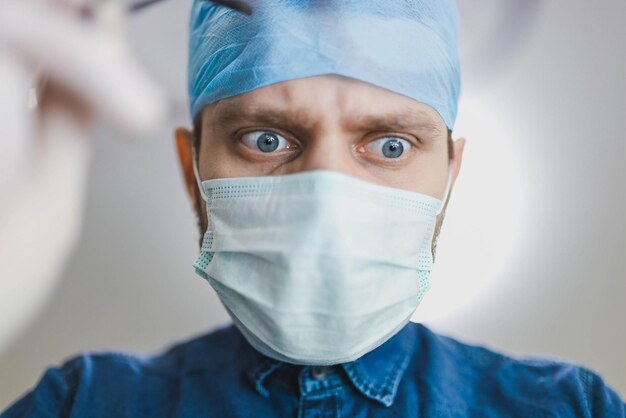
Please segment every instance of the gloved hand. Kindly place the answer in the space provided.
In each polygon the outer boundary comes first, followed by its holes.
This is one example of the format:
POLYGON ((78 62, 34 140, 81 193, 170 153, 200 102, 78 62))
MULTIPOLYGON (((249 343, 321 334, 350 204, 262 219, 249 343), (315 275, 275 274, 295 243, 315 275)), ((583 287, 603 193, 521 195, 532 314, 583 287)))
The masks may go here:
POLYGON ((139 136, 154 127, 164 116, 166 108, 164 95, 135 61, 129 49, 124 32, 125 12, 117 2, 100 2, 88 8, 83 0, 3 0, 0 4, 0 351, 43 304, 78 239, 82 219, 84 192, 91 147, 89 128, 94 117, 102 117, 123 130, 139 136), (36 82, 42 88, 30 98, 31 106, 37 100, 36 111, 28 110, 29 88, 33 83, 33 72, 38 74, 36 82))

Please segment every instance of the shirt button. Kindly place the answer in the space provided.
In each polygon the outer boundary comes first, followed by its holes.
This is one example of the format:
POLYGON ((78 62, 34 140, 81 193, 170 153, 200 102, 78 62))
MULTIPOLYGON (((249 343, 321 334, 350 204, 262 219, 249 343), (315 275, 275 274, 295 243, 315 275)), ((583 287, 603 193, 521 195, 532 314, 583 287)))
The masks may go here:
POLYGON ((326 366, 313 366, 311 369, 311 374, 314 380, 320 381, 324 380, 327 376, 330 370, 330 367, 326 366))

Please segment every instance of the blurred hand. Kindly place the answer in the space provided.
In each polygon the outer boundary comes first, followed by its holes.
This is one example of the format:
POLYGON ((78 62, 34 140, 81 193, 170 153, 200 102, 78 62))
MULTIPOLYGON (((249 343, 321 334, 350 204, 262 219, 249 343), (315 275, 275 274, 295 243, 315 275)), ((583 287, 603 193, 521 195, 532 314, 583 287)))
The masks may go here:
POLYGON ((83 0, 3 0, 0 4, 0 351, 44 303, 78 238, 82 219, 83 203, 91 145, 89 129, 94 118, 101 117, 128 133, 140 135, 156 127, 163 118, 166 109, 164 96, 133 58, 124 33, 125 13, 116 2, 101 2, 88 8, 83 0), (30 105, 36 104, 36 111, 29 110, 29 89, 34 83, 40 87, 36 95, 30 95, 30 105))

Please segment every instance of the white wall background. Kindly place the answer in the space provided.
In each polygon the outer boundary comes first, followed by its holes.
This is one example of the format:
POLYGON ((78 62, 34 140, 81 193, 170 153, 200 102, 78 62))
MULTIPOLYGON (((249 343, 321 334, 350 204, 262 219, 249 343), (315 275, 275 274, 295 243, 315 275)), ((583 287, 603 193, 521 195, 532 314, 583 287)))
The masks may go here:
MULTIPOLYGON (((608 0, 592 3, 581 0, 464 0, 459 3, 462 20, 464 82, 458 134, 468 135, 467 156, 443 231, 433 298, 424 307, 432 329, 512 354, 540 354, 585 364, 598 372, 626 397, 626 256, 626 190, 622 183, 626 176, 626 49, 626 1, 608 0), (473 287, 458 288, 465 283, 483 283, 482 290, 470 298, 464 297, 473 287)), ((146 142, 129 142, 103 125, 96 128, 96 145, 82 239, 53 293, 34 321, 0 352, 0 410, 34 384, 45 368, 84 350, 123 350, 156 353, 177 340, 200 334, 228 320, 209 285, 194 275, 191 265, 197 253, 195 220, 182 186, 172 136, 174 125, 188 124, 185 105, 186 25, 189 1, 174 0, 155 7, 132 20, 132 38, 143 61, 168 89, 177 107, 158 135, 146 142)))

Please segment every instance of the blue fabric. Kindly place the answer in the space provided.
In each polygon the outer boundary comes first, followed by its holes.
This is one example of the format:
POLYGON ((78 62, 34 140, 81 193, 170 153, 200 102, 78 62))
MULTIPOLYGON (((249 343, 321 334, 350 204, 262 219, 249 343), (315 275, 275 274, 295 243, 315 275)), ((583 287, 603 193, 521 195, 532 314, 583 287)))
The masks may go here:
POLYGON ((511 358, 478 346, 468 345, 432 332, 423 325, 411 323, 384 345, 353 362, 327 368, 291 365, 272 360, 256 352, 233 326, 193 340, 176 345, 163 354, 152 357, 133 356, 119 353, 85 354, 71 359, 62 366, 48 369, 34 389, 2 414, 2 418, 33 417, 187 417, 302 417, 482 417, 555 417, 626 418, 626 406, 616 393, 595 373, 579 366, 551 360, 511 358))
POLYGON ((458 53, 458 18, 455 0, 416 0, 394 1, 366 0, 261 0, 251 2, 253 9, 251 16, 204 0, 195 0, 191 11, 189 44, 188 87, 192 119, 207 104, 270 84, 293 79, 324 74, 337 74, 354 78, 394 91, 431 106, 440 114, 448 128, 452 130, 456 118, 460 84, 460 67, 458 53))

